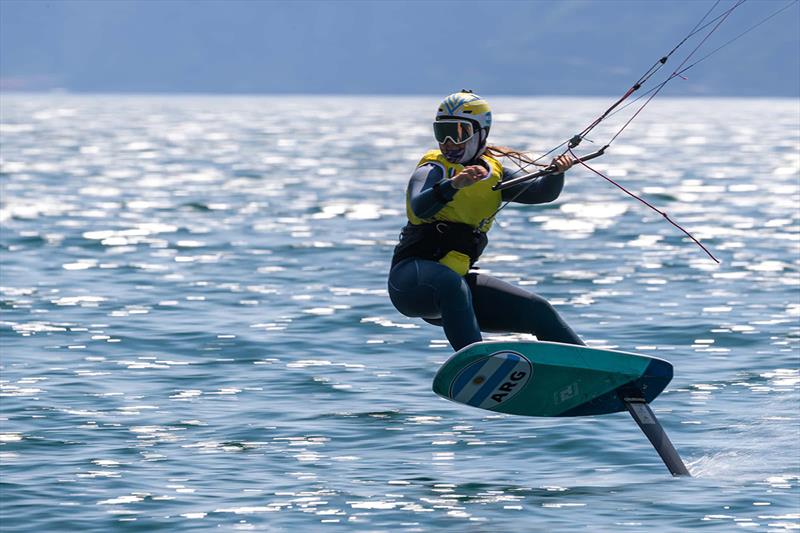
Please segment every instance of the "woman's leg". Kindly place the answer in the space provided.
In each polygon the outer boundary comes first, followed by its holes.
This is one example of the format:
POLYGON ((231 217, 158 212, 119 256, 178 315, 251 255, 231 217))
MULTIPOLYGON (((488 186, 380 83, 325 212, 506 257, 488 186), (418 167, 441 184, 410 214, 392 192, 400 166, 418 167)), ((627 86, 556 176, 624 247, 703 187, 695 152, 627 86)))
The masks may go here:
POLYGON ((472 291, 474 308, 481 330, 489 332, 513 332, 534 334, 539 340, 581 345, 585 344, 560 316, 550 303, 543 298, 488 275, 472 273, 466 277, 472 291))
POLYGON ((389 275, 388 287, 390 298, 396 309, 406 316, 422 318, 431 321, 441 322, 446 336, 455 350, 481 340, 480 329, 473 309, 472 294, 464 278, 445 266, 433 261, 409 258, 394 266, 389 275))

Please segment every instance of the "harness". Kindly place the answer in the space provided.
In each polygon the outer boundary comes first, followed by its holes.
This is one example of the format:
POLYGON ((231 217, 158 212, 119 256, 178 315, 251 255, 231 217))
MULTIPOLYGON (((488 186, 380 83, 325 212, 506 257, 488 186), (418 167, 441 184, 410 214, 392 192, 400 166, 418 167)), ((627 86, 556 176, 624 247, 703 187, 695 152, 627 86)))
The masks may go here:
POLYGON ((456 251, 470 257, 470 268, 476 262, 488 243, 488 238, 485 233, 467 224, 442 221, 416 225, 409 223, 401 231, 399 244, 395 248, 391 266, 393 267, 402 260, 411 257, 438 261, 451 251, 456 251))

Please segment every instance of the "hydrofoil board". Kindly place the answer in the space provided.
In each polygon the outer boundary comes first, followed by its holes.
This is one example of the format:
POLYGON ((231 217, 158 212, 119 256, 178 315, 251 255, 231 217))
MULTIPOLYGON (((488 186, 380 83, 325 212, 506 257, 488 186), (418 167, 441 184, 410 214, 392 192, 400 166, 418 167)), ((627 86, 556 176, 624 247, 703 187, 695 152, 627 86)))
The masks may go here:
POLYGON ((662 392, 673 377, 673 366, 663 359, 632 353, 549 342, 528 341, 516 342, 500 341, 475 343, 457 352, 443 364, 434 378, 433 389, 435 393, 449 400, 487 410, 515 415, 557 417, 597 415, 628 411, 654 446, 673 475, 690 475, 648 404, 662 392))

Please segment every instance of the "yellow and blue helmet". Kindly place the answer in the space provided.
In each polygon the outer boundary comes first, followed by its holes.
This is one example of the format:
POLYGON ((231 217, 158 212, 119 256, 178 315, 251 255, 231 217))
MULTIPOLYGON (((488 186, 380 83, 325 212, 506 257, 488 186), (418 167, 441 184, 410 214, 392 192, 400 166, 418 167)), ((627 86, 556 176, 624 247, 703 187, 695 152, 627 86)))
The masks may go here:
POLYGON ((492 121, 492 116, 490 107, 487 101, 483 98, 469 90, 464 90, 447 96, 441 103, 438 108, 436 115, 436 120, 451 118, 468 120, 474 122, 478 128, 485 130, 485 135, 488 135, 492 121))
POLYGON ((469 90, 463 90, 446 97, 439 105, 434 123, 434 135, 441 146, 449 139, 459 146, 443 154, 452 162, 462 163, 471 161, 479 156, 485 148, 492 121, 491 109, 487 101, 483 98, 469 90))

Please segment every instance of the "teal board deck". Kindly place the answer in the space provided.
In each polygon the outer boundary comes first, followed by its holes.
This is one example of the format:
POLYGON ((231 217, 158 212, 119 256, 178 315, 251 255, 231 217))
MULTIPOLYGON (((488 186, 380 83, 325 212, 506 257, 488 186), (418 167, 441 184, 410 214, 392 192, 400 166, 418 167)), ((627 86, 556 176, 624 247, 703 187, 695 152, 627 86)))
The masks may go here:
POLYGON ((436 394, 456 402, 497 412, 530 416, 584 416, 626 411, 625 398, 640 398, 649 403, 663 391, 674 375, 672 365, 664 360, 644 355, 549 342, 526 341, 522 342, 500 342, 475 343, 459 351, 443 364, 434 378, 433 389, 436 394))

